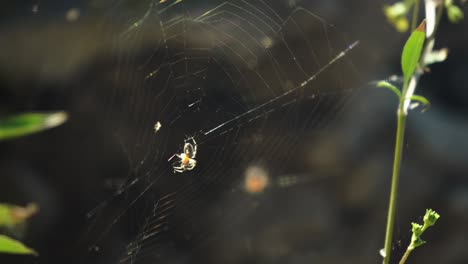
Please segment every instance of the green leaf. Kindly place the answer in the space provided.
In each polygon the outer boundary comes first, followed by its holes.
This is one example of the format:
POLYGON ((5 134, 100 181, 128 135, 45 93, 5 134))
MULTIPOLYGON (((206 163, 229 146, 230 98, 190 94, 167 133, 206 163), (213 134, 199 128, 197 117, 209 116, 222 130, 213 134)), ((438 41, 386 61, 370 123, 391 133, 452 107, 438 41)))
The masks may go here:
POLYGON ((401 94, 400 90, 390 83, 386 81, 380 81, 377 83, 377 87, 384 88, 385 88, 391 91, 396 94, 399 99, 401 98, 401 94))
POLYGON ((22 243, 21 242, 11 238, 4 235, 0 235, 0 253, 19 254, 24 254, 37 255, 37 253, 32 249, 26 246, 22 243))
POLYGON ((426 98, 422 96, 418 95, 413 95, 410 97, 411 101, 415 101, 421 103, 423 106, 423 110, 422 108, 421 112, 424 112, 429 108, 430 104, 429 100, 426 98))
POLYGON ((402 71, 404 76, 405 84, 407 84, 416 69, 418 65, 422 50, 425 38, 425 19, 409 37, 403 49, 401 60, 402 71))
POLYGON ((11 216, 10 208, 12 208, 8 205, 4 204, 0 204, 0 227, 9 227, 13 225, 13 220, 11 216))
POLYGON ((3 118, 0 118, 0 140, 3 140, 23 136, 34 133, 57 126, 65 122, 67 118, 67 113, 60 111, 62 112, 44 113, 28 113, 20 114, 3 118))

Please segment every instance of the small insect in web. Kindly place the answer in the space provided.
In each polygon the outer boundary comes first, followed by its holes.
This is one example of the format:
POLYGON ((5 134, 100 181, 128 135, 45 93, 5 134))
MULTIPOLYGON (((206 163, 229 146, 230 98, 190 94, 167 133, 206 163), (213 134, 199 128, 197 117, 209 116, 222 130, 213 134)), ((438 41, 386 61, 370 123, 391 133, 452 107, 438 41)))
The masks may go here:
POLYGON ((153 129, 154 129, 154 133, 156 133, 160 130, 162 126, 160 122, 158 121, 157 121, 154 126, 153 129))
POLYGON ((178 160, 173 164, 174 173, 178 172, 181 173, 188 170, 193 170, 195 167, 197 163, 195 159, 197 152, 197 144, 194 138, 190 137, 184 141, 184 145, 183 152, 179 154, 174 154, 167 160, 170 161, 177 156, 178 160))

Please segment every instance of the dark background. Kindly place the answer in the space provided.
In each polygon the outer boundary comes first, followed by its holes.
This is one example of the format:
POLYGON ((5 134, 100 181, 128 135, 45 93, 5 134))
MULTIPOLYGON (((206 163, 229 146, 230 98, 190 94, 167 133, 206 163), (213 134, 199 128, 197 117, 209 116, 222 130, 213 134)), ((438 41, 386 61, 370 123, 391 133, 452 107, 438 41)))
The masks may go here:
MULTIPOLYGON (((41 210, 29 223, 22 239, 40 253, 40 257, 2 257, 6 263, 114 263, 141 227, 153 204, 169 190, 177 190, 179 178, 168 178, 128 210, 127 214, 108 232, 104 232, 114 219, 147 185, 146 178, 120 196, 112 198, 121 180, 140 176, 131 169, 136 167, 129 158, 140 160, 143 154, 136 150, 132 153, 123 151, 114 130, 126 125, 113 114, 115 104, 109 104, 109 97, 114 94, 124 103, 131 98, 121 91, 134 92, 136 88, 115 91, 110 80, 115 72, 117 54, 109 51, 115 48, 110 28, 120 28, 127 14, 118 19, 115 1, 13 1, 2 4, 0 20, 0 110, 2 115, 26 111, 67 110, 70 115, 69 121, 60 127, 35 135, 0 143, 0 201, 17 204, 38 203, 41 210), (65 14, 71 8, 78 8, 81 14, 76 21, 66 21, 65 14), (86 218, 92 209, 104 203, 98 218, 86 218), (94 248, 96 237, 100 240, 94 248)), ((292 188, 278 188, 250 200, 226 197, 234 178, 206 187, 195 178, 181 180, 196 191, 191 199, 210 205, 190 214, 188 208, 178 210, 170 227, 177 231, 150 245, 164 253, 157 261, 165 263, 380 263, 378 252, 383 243, 393 150, 396 100, 386 91, 369 89, 366 83, 399 73, 399 53, 407 35, 397 33, 387 22, 382 12, 383 1, 303 1, 298 4, 323 17, 350 40, 359 40, 360 44, 349 57, 357 80, 350 89, 360 90, 349 108, 331 121, 325 133, 319 131, 311 136, 289 134, 302 139, 295 143, 310 149, 308 163, 287 163, 285 171, 314 176, 292 188), (258 227, 247 228, 235 220, 224 230, 223 219, 209 210, 218 202, 228 209, 224 216, 239 215, 243 211, 232 204, 251 204, 261 204, 253 209, 251 217, 258 227), (185 227, 184 217, 190 222, 201 225, 208 233, 223 234, 204 247, 198 239, 185 239, 184 235, 194 233, 185 227), (247 250, 237 244, 237 237, 227 238, 236 233, 253 233, 253 250, 247 250), (205 216, 217 224, 211 226, 204 220, 205 216)), ((408 123, 395 234, 395 261, 410 241, 410 221, 420 222, 426 208, 433 208, 442 215, 439 223, 424 236, 428 243, 413 253, 408 263, 466 263, 468 259, 466 235, 468 231, 468 162, 467 80, 467 21, 452 26, 444 15, 437 36, 436 47, 448 47, 450 51, 447 61, 431 66, 431 72, 424 76, 417 90, 431 101, 431 108, 422 115, 417 111, 411 112, 408 123)), ((129 126, 123 137, 124 145, 134 143, 125 139, 139 137, 129 126)), ((184 133, 176 131, 180 139, 169 139, 167 145, 178 148, 184 133)), ((187 8, 203 8, 205 1, 187 1, 187 8)), ((221 161, 225 166, 241 164, 234 156, 221 161)), ((294 144, 278 151, 295 154, 294 144)), ((271 128, 272 134, 289 135, 271 128)), ((135 101, 143 103, 145 99, 137 95, 135 101)), ((140 258, 141 263, 155 263, 145 259, 140 258)))

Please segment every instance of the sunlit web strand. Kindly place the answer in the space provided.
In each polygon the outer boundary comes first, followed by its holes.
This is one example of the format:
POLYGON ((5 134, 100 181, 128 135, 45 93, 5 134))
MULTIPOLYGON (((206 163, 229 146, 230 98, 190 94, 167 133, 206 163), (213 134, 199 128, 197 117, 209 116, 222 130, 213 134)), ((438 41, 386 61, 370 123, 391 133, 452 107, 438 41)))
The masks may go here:
POLYGON ((255 112, 261 110, 266 107, 281 99, 306 86, 312 81, 316 79, 321 73, 325 71, 341 59, 346 56, 346 54, 359 44, 359 41, 356 41, 351 44, 344 50, 342 51, 329 62, 318 70, 317 72, 299 85, 294 88, 289 90, 270 100, 257 106, 219 125, 205 132, 202 131, 203 135, 206 136, 219 129, 246 116, 255 112))
MULTIPOLYGON (((130 208, 134 206, 137 201, 145 194, 147 193, 147 191, 151 189, 160 177, 158 177, 151 182, 126 206, 124 210, 121 211, 105 229, 98 237, 93 244, 94 245, 88 248, 91 250, 109 233, 112 228, 126 213, 130 208)), ((160 175, 164 175, 166 172, 162 171, 160 175)), ((134 181, 133 186, 135 182, 134 181)))

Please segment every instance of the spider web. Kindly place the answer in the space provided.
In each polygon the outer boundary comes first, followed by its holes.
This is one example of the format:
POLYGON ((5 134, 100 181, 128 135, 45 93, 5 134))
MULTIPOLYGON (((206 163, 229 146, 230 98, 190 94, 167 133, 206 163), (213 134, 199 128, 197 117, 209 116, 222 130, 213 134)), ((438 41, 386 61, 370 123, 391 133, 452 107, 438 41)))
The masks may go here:
POLYGON ((117 192, 88 214, 93 223, 87 234, 92 237, 88 254, 80 262, 88 263, 95 257, 121 263, 216 263, 261 262, 262 256, 283 256, 282 249, 262 244, 260 238, 261 214, 273 211, 275 198, 308 181, 311 170, 307 165, 311 138, 334 120, 355 92, 356 75, 347 55, 358 43, 345 40, 334 27, 308 9, 292 6, 282 2, 248 1, 207 2, 177 0, 173 1, 121 1, 111 10, 107 24, 112 24, 109 34, 115 44, 116 68, 110 76, 113 88, 106 107, 109 111, 102 117, 128 161, 128 173, 125 179, 115 178, 110 180, 118 185, 117 192), (197 143, 196 168, 175 174, 168 157, 183 152, 184 140, 192 137, 197 143))

